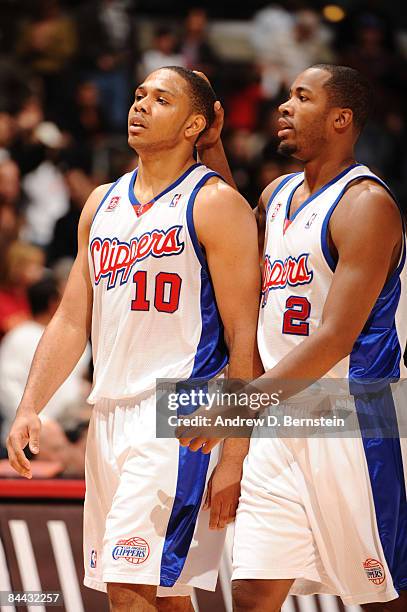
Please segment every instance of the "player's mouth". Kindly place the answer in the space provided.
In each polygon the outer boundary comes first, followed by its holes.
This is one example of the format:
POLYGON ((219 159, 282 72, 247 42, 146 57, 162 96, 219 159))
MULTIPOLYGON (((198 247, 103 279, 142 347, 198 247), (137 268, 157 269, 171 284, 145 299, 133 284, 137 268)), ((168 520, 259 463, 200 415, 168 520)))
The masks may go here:
POLYGON ((285 118, 279 118, 278 120, 278 124, 280 128, 280 129, 277 134, 278 138, 282 138, 287 137, 294 128, 290 121, 289 121, 285 118))
POLYGON ((138 118, 134 118, 129 121, 128 130, 129 134, 136 134, 143 130, 147 127, 144 121, 138 118))

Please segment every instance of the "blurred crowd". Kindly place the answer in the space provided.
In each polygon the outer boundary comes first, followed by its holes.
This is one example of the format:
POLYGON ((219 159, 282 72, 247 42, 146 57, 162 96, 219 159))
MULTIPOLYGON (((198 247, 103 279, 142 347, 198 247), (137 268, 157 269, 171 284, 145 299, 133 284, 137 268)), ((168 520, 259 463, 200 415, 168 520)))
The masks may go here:
MULTIPOLYGON (((21 3, 9 0, 2 3, 0 26, 0 475, 5 467, 5 437, 22 394, 35 348, 61 297, 77 247, 76 229, 83 204, 95 185, 111 181, 137 165, 136 154, 127 147, 127 112, 134 95, 135 85, 151 71, 164 65, 180 65, 206 72, 225 108, 224 144, 237 186, 254 207, 264 186, 281 174, 301 169, 298 163, 276 155, 278 108, 295 76, 308 66, 320 62, 345 63, 368 75, 374 88, 374 111, 357 147, 357 157, 388 182, 405 211, 407 207, 407 153, 403 145, 406 129, 407 34, 387 16, 360 3, 349 13, 331 14, 312 8, 315 3, 299 2, 264 4, 242 23, 232 19, 217 23, 202 6, 188 9, 182 19, 172 20, 139 14, 134 0, 85 0, 81 2, 42 0, 21 3), (17 4, 24 4, 25 11, 15 10, 17 4)), ((83 475, 83 449, 90 409, 86 402, 92 375, 89 347, 75 370, 43 412, 44 430, 39 461, 53 463, 55 475, 83 475)))

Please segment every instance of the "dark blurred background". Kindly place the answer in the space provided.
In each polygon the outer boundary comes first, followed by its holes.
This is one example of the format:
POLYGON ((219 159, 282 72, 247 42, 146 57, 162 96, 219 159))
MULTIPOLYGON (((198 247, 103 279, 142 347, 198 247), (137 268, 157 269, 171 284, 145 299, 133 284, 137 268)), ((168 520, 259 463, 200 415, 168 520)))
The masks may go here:
MULTIPOLYGON (((226 109, 224 143, 238 188, 254 207, 264 186, 282 173, 300 169, 297 163, 276 156, 277 109, 295 75, 316 62, 345 63, 368 75, 374 88, 374 111, 357 147, 357 157, 389 183, 405 211, 407 207, 407 157, 404 145, 406 129, 407 27, 403 2, 358 1, 251 3, 207 2, 200 6, 185 2, 114 0, 0 0, 0 441, 0 457, 5 457, 4 440, 24 388, 30 361, 44 329, 58 303, 76 252, 76 227, 85 200, 96 185, 111 181, 137 165, 136 154, 127 147, 127 114, 136 84, 155 68, 173 63, 206 72, 226 109)), ((83 476, 83 451, 89 412, 85 400, 91 377, 88 351, 60 393, 56 395, 44 411, 44 441, 39 459, 52 465, 51 474, 83 476)))

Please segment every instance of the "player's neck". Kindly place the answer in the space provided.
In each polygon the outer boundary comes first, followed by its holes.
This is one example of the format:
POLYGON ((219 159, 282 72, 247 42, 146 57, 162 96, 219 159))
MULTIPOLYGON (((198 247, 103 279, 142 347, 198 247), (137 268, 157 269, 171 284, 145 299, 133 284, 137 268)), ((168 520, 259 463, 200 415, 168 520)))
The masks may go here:
POLYGON ((339 157, 337 156, 333 157, 327 156, 324 158, 318 158, 305 163, 304 170, 304 191, 309 192, 309 195, 311 195, 330 181, 343 171, 356 162, 354 157, 351 152, 348 155, 339 157))
POLYGON ((141 202, 152 198, 174 182, 196 162, 191 155, 182 158, 173 155, 167 158, 163 155, 158 158, 156 157, 139 158, 139 163, 137 177, 134 189, 137 197, 141 202))

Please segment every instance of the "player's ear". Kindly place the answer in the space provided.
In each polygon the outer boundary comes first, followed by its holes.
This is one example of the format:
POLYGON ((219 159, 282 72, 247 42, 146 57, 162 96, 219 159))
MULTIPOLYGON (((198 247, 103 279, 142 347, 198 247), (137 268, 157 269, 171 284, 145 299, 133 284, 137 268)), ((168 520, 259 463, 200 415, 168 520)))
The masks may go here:
POLYGON ((353 111, 349 108, 338 108, 335 117, 334 122, 335 128, 342 131, 350 126, 353 120, 353 111))
POLYGON ((195 138, 204 130, 206 125, 206 119, 202 114, 192 115, 185 128, 185 135, 188 139, 191 138, 195 138))

